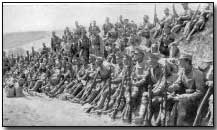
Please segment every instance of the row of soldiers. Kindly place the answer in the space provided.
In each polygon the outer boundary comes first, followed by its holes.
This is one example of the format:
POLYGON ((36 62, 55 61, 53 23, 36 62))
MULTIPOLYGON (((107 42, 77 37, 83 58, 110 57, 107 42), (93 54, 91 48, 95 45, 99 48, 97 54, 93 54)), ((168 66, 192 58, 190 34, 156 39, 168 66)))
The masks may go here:
MULTIPOLYGON (((72 32, 66 27, 63 37, 59 38, 53 31, 51 41, 51 49, 44 44, 42 49, 39 53, 33 49, 31 53, 27 52, 27 56, 16 59, 16 63, 4 76, 4 82, 6 87, 12 87, 17 84, 30 94, 39 93, 43 93, 52 98, 58 98, 75 103, 79 103, 84 106, 85 112, 99 114, 109 114, 113 120, 120 118, 124 121, 138 125, 155 126, 172 126, 201 125, 204 119, 209 120, 207 124, 213 126, 213 100, 211 95, 213 92, 213 68, 212 61, 207 61, 207 67, 204 69, 195 68, 192 64, 192 55, 185 52, 181 53, 177 46, 178 42, 176 36, 183 26, 178 26, 171 24, 180 20, 191 22, 186 17, 189 15, 187 10, 190 10, 187 3, 183 3, 183 7, 187 14, 178 17, 174 20, 174 16, 170 16, 167 9, 165 9, 165 17, 161 20, 155 18, 156 24, 162 25, 158 28, 149 22, 148 16, 144 16, 144 22, 142 26, 138 27, 134 22, 127 19, 122 20, 122 16, 120 16, 120 21, 114 25, 110 23, 108 17, 103 27, 104 33, 102 37, 100 35, 100 29, 94 21, 88 30, 89 36, 87 36, 85 28, 76 22, 76 29, 72 32), (210 97, 209 108, 203 109, 206 111, 200 112, 198 108, 203 108, 208 102, 203 100, 210 97), (152 39, 160 39, 158 41, 152 39)), ((211 13, 209 11, 211 6, 209 5, 204 12, 209 12, 202 16, 209 17, 211 13)), ((200 17, 204 13, 193 13, 200 17)), ((196 26, 197 20, 194 25, 196 26)))

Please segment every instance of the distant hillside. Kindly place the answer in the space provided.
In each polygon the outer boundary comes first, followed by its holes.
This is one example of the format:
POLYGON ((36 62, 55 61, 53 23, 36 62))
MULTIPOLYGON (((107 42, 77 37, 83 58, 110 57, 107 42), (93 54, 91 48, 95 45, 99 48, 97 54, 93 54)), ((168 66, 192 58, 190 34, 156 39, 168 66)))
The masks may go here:
POLYGON ((31 42, 46 38, 47 37, 49 37, 49 32, 43 31, 36 31, 34 32, 24 32, 8 33, 3 35, 3 48, 6 49, 15 48, 31 42))

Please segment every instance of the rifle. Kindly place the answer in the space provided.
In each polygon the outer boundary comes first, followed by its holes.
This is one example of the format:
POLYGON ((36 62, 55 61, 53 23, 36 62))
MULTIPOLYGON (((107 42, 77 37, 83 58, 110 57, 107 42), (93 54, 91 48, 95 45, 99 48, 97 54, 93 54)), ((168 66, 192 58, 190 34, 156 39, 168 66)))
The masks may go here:
POLYGON ((201 103, 198 108, 197 113, 197 114, 193 123, 193 126, 196 126, 198 121, 199 121, 199 117, 201 117, 201 115, 200 115, 202 110, 204 106, 204 105, 212 93, 211 93, 213 89, 213 86, 210 86, 207 91, 202 100, 201 103))
POLYGON ((174 2, 172 6, 173 12, 174 19, 175 18, 179 17, 178 16, 178 15, 175 9, 175 5, 174 2))
POLYGON ((88 96, 91 91, 94 85, 95 85, 96 79, 99 73, 99 72, 98 70, 93 80, 93 82, 87 91, 88 96))
POLYGON ((121 83, 118 89, 120 89, 120 92, 118 97, 117 98, 117 102, 116 100, 117 105, 113 112, 111 116, 112 119, 115 119, 116 115, 118 111, 118 107, 120 106, 120 102, 123 95, 123 89, 124 83, 126 79, 126 73, 127 75, 126 71, 127 72, 126 70, 125 73, 123 77, 122 76, 122 80, 121 83))
POLYGON ((195 12, 191 18, 189 26, 190 25, 191 25, 197 14, 199 12, 200 4, 199 4, 196 11, 195 12))
POLYGON ((165 81, 164 86, 165 88, 163 93, 163 97, 162 104, 163 102, 162 106, 162 110, 164 115, 164 119, 163 117, 161 124, 163 126, 167 126, 167 119, 166 121, 167 115, 167 109, 166 111, 167 107, 166 109, 167 105, 167 91, 168 87, 167 82, 167 60, 165 60, 164 75, 165 81))
POLYGON ((132 104, 133 106, 132 101, 132 84, 130 83, 131 81, 131 77, 132 65, 129 65, 128 70, 127 78, 128 77, 129 78, 128 81, 128 85, 126 85, 130 88, 128 89, 129 95, 129 113, 128 120, 130 124, 132 121, 132 109, 133 111, 132 104))
POLYGON ((108 83, 109 87, 108 90, 109 88, 108 92, 109 90, 108 95, 107 98, 108 96, 107 100, 106 109, 109 107, 109 103, 111 98, 111 76, 112 72, 111 67, 110 65, 110 75, 108 80, 109 84, 108 83))
POLYGON ((152 125, 151 124, 152 110, 152 85, 148 85, 148 96, 149 94, 148 99, 148 109, 146 119, 147 117, 146 124, 148 126, 152 125))
POLYGON ((156 8, 156 4, 155 3, 154 12, 154 23, 153 21, 154 25, 155 26, 156 26, 157 18, 156 8))

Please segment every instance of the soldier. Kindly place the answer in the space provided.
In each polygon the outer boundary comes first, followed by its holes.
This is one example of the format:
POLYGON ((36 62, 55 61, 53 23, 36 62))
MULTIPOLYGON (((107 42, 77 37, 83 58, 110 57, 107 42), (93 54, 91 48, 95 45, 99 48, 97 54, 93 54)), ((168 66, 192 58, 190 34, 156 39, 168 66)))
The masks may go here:
POLYGON ((138 43, 136 43, 136 39, 134 35, 131 35, 129 39, 128 44, 129 46, 125 48, 125 51, 127 55, 132 56, 135 50, 138 46, 138 43))
POLYGON ((81 34, 81 27, 78 22, 79 21, 75 21, 75 28, 74 35, 75 35, 78 37, 76 38, 80 38, 81 34))
POLYGON ((177 117, 178 117, 176 122, 174 123, 178 126, 181 126, 192 125, 193 121, 193 118, 191 117, 195 117, 197 109, 198 106, 200 101, 204 94, 204 77, 202 72, 197 69, 193 68, 192 63, 192 55, 186 53, 182 53, 179 59, 181 69, 179 75, 177 79, 173 84, 168 87, 168 91, 171 92, 176 93, 174 94, 179 93, 179 94, 169 97, 172 99, 176 101, 177 103, 177 109, 178 113, 177 117))
MULTIPOLYGON (((144 92, 142 93, 141 104, 139 110, 139 115, 136 119, 136 124, 142 124, 146 114, 148 105, 148 96, 147 92, 148 90, 148 86, 152 86, 151 87, 155 84, 162 78, 163 74, 163 69, 158 62, 158 61, 160 58, 159 54, 153 53, 149 53, 149 57, 148 64, 149 65, 148 69, 145 74, 145 75, 142 76, 140 80, 132 83, 132 85, 139 87, 138 89, 143 90, 140 92, 144 92)), ((149 118, 150 120, 150 117, 149 118)))
POLYGON ((106 21, 104 25, 103 23, 104 38, 106 36, 109 31, 113 28, 114 28, 113 24, 111 22, 110 24, 109 17, 106 17, 106 21))
POLYGON ((159 44, 159 49, 160 53, 167 57, 169 57, 170 53, 170 49, 169 47, 170 43, 174 42, 176 37, 175 37, 174 33, 171 32, 171 27, 168 26, 170 25, 165 25, 165 27, 164 27, 162 36, 160 37, 159 44))
POLYGON ((173 25, 172 26, 173 22, 173 17, 169 12, 169 8, 165 8, 164 11, 164 17, 160 20, 159 21, 157 17, 156 20, 156 22, 159 23, 160 27, 158 27, 158 30, 156 26, 156 32, 154 34, 155 39, 157 36, 161 35, 163 31, 162 31, 165 25, 165 24, 170 26, 171 28, 173 25))
MULTIPOLYGON (((198 31, 202 30, 205 26, 206 21, 207 21, 211 14, 212 15, 213 15, 212 11, 213 10, 209 8, 211 8, 209 4, 200 14, 201 15, 197 16, 199 17, 194 20, 192 26, 193 24, 191 31, 189 29, 189 33, 186 33, 186 38, 187 36, 186 40, 190 40, 191 36, 197 31, 198 31)), ((211 5, 212 7, 212 4, 211 5)))
POLYGON ((142 30, 138 32, 140 34, 138 34, 140 38, 141 41, 140 44, 141 47, 146 48, 147 51, 151 46, 152 44, 151 36, 150 35, 150 31, 148 30, 143 30, 142 32, 142 30))
POLYGON ((90 36, 91 35, 97 35, 101 32, 99 27, 96 25, 96 21, 94 19, 93 24, 89 29, 90 36))
POLYGON ((80 51, 79 55, 80 59, 82 56, 85 60, 89 61, 89 53, 90 43, 89 39, 86 35, 86 31, 84 30, 83 29, 81 37, 78 42, 78 50, 80 51))
POLYGON ((149 16, 148 15, 144 15, 143 19, 143 23, 139 28, 139 30, 149 30, 153 28, 153 26, 149 21, 149 16))
POLYGON ((56 34, 53 30, 51 40, 51 47, 54 52, 58 52, 56 51, 60 50, 61 39, 57 36, 56 35, 56 34))
POLYGON ((89 29, 90 38, 92 49, 92 53, 98 56, 100 55, 101 45, 101 39, 99 35, 100 31, 100 28, 96 25, 96 21, 94 19, 93 24, 89 29))
POLYGON ((193 11, 189 8, 188 3, 182 3, 182 6, 184 10, 184 13, 182 15, 177 18, 177 22, 174 27, 173 27, 171 31, 175 33, 176 33, 182 28, 180 27, 184 27, 187 23, 189 21, 190 21, 193 15, 193 11))
POLYGON ((169 9, 170 8, 165 8, 164 11, 164 15, 165 15, 159 22, 159 24, 163 27, 166 22, 169 26, 170 25, 172 24, 172 20, 173 16, 170 14, 169 9))

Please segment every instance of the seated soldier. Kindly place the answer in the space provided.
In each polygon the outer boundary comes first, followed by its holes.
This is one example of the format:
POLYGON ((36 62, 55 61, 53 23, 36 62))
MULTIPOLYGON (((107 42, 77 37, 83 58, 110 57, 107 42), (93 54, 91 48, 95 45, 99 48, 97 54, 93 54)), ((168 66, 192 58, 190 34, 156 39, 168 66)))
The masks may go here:
MULTIPOLYGON (((148 62, 149 66, 147 71, 142 78, 138 81, 131 83, 135 86, 139 87, 139 89, 143 89, 142 93, 141 104, 139 110, 139 115, 136 120, 137 125, 138 124, 142 124, 146 114, 147 110, 147 94, 148 86, 153 86, 155 84, 162 78, 163 74, 163 70, 162 66, 158 63, 159 58, 160 60, 160 55, 156 53, 150 53, 148 62)), ((150 120, 150 116, 148 120, 149 122, 150 120)))
POLYGON ((53 89, 54 89, 56 85, 58 85, 60 81, 61 75, 60 71, 61 65, 59 62, 60 61, 57 61, 54 68, 50 71, 50 75, 51 75, 49 79, 48 83, 41 88, 45 93, 47 93, 53 89))
POLYGON ((209 8, 211 8, 209 4, 197 17, 194 21, 193 20, 194 25, 193 27, 190 32, 190 29, 189 31, 186 35, 187 39, 186 37, 186 40, 190 40, 191 36, 197 31, 198 31, 202 30, 205 26, 205 24, 209 17, 209 15, 212 15, 212 9, 209 8))
POLYGON ((197 108, 204 94, 204 76, 202 72, 197 69, 193 68, 192 63, 192 55, 185 53, 184 53, 180 56, 179 60, 181 69, 177 79, 173 84, 168 87, 168 91, 172 93, 174 93, 167 98, 176 101, 176 105, 178 113, 176 113, 177 115, 177 119, 178 120, 172 119, 175 124, 171 124, 171 125, 182 126, 191 126, 194 120, 197 110, 197 108))
POLYGON ((31 91, 41 92, 41 87, 47 83, 45 83, 46 79, 46 70, 45 66, 44 66, 40 68, 39 73, 39 74, 35 76, 37 76, 35 80, 36 81, 34 87, 28 90, 31 91))
POLYGON ((173 42, 174 42, 176 37, 175 37, 174 33, 171 32, 171 27, 170 29, 169 25, 165 25, 163 29, 163 32, 162 37, 161 35, 159 42, 160 42, 159 46, 160 44, 159 49, 160 53, 167 57, 169 57, 170 53, 170 50, 169 45, 173 42))
POLYGON ((171 31, 175 33, 178 33, 181 29, 181 28, 185 26, 187 22, 189 22, 193 15, 193 12, 189 7, 188 3, 182 3, 182 6, 184 10, 183 14, 178 17, 177 19, 177 23, 175 23, 175 25, 172 29, 171 31))
MULTIPOLYGON (((92 91, 92 96, 88 96, 90 97, 82 104, 86 103, 97 104, 97 108, 99 108, 103 107, 103 104, 106 98, 108 97, 107 94, 105 94, 107 91, 110 92, 109 80, 111 75, 111 67, 110 65, 105 63, 105 61, 103 64, 103 58, 99 57, 98 57, 96 62, 98 66, 97 70, 96 74, 97 73, 95 81, 97 83, 93 89, 93 87, 89 89, 92 91), (98 100, 98 105, 97 103, 98 100)), ((91 109, 94 108, 92 105, 91 109)))

